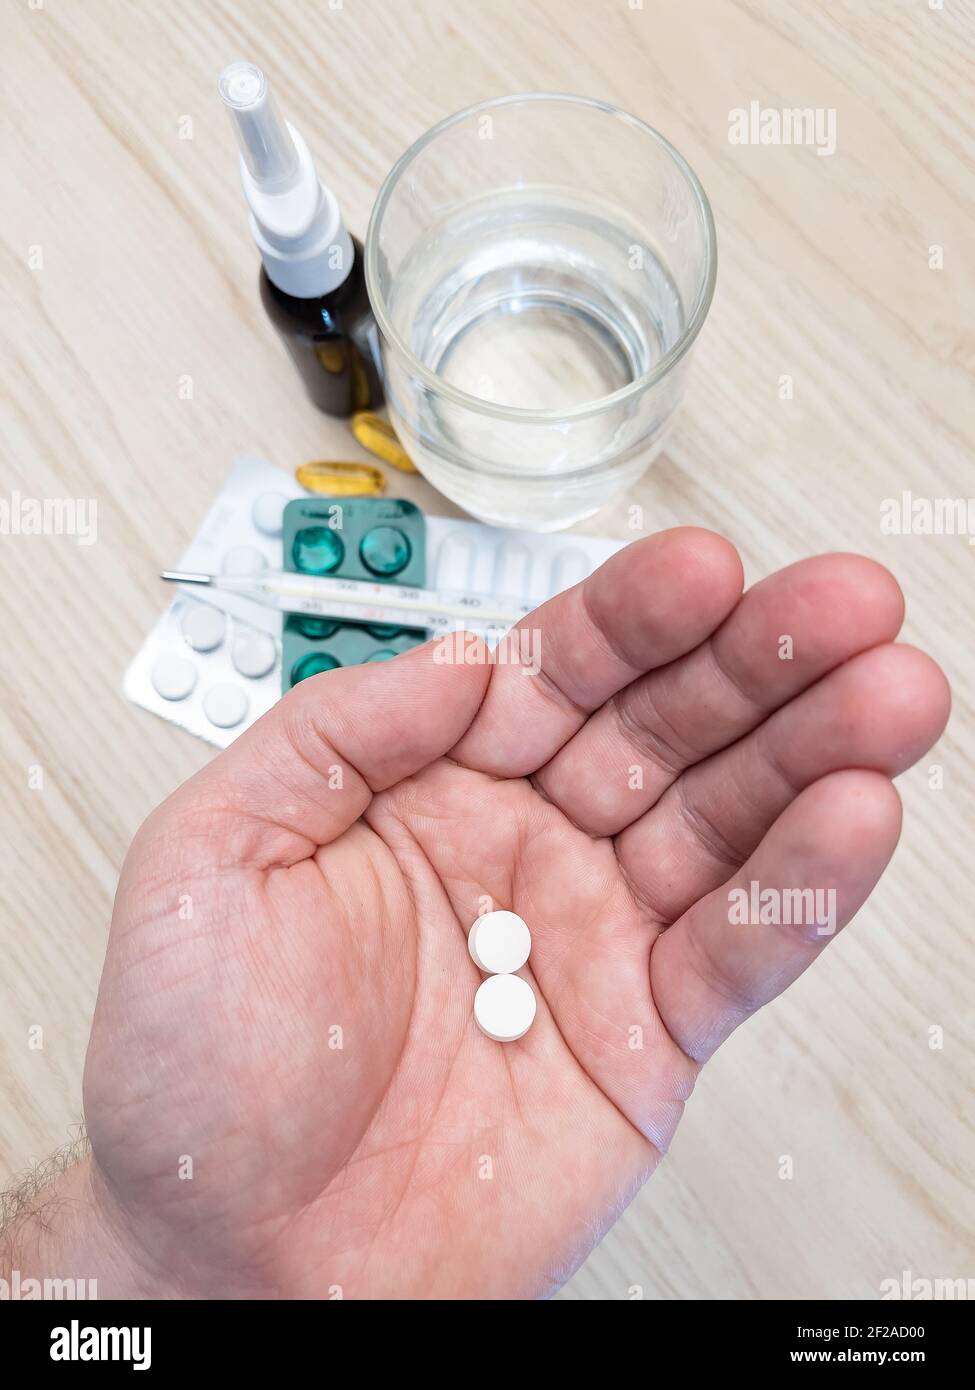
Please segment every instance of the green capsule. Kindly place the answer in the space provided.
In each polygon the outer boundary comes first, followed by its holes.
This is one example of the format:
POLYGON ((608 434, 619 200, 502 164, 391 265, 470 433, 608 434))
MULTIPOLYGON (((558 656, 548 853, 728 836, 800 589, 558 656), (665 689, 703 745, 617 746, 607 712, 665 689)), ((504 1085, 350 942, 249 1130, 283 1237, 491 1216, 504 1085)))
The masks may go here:
POLYGON ((296 662, 291 673, 291 682, 293 686, 306 678, 340 667, 341 663, 333 656, 327 653, 309 653, 296 662))
POLYGON ((336 570, 344 558, 345 546, 335 530, 325 526, 304 527, 295 534, 292 550, 293 561, 297 570, 306 573, 324 575, 336 570))
POLYGON ((334 635, 338 630, 340 625, 337 620, 308 615, 289 615, 287 621, 287 628, 298 632, 309 639, 324 640, 334 635))
POLYGON ((372 573, 382 577, 390 577, 402 571, 408 564, 412 553, 410 543, 406 535, 399 528, 390 526, 373 527, 360 541, 359 554, 362 562, 372 573))

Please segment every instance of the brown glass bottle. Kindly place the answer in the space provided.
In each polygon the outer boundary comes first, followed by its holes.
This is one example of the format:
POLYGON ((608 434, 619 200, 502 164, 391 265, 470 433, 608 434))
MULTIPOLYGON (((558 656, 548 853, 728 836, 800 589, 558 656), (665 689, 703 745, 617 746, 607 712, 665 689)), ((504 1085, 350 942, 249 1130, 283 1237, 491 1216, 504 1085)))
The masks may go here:
POLYGON ((285 293, 272 282, 262 266, 260 274, 260 295, 266 312, 280 334, 300 374, 311 401, 323 411, 334 416, 348 416, 358 410, 375 409, 383 402, 383 389, 376 361, 377 334, 365 286, 363 246, 357 239, 351 237, 354 254, 352 269, 342 283, 328 294, 306 300, 285 293))

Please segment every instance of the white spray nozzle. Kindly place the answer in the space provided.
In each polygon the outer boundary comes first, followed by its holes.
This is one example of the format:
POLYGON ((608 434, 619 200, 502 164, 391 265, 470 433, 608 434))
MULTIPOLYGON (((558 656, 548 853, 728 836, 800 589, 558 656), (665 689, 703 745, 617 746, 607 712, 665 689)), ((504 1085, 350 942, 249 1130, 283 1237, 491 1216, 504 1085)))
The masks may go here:
POLYGON ((229 64, 220 75, 217 90, 232 120, 241 150, 240 170, 243 189, 250 211, 251 232, 261 254, 268 277, 284 292, 302 298, 321 297, 335 289, 349 276, 355 252, 333 194, 318 178, 308 147, 299 133, 277 113, 264 72, 252 62, 240 61, 229 64))
POLYGON ((280 117, 271 96, 265 74, 255 65, 244 60, 228 65, 220 75, 218 86, 220 95, 232 118, 243 158, 248 171, 257 184, 267 190, 282 190, 294 181, 299 169, 298 153, 287 127, 280 117))

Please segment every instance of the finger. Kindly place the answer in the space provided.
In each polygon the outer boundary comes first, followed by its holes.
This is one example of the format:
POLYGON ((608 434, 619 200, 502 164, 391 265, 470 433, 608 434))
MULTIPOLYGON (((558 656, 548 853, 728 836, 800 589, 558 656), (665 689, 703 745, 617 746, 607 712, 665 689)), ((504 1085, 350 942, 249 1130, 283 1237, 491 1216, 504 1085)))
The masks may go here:
POLYGON ((638 675, 681 656, 704 640, 734 607, 742 587, 741 563, 733 547, 717 535, 697 528, 678 528, 638 541, 612 557, 588 578, 541 606, 516 625, 510 646, 524 640, 538 657, 539 673, 531 677, 520 664, 495 662, 487 694, 473 724, 452 754, 466 766, 504 776, 520 776, 538 769, 584 723, 589 713, 638 675))
POLYGON ((850 920, 873 889, 896 846, 901 820, 900 798, 887 778, 875 772, 846 770, 823 779, 801 793, 778 820, 744 867, 730 880, 697 903, 655 941, 649 960, 654 1001, 671 1036, 689 1057, 703 1063, 743 1020, 778 995, 806 969, 840 928, 850 920))
POLYGON ((950 706, 950 689, 939 667, 925 654, 907 645, 885 645, 864 653, 839 668, 777 712, 739 743, 687 771, 642 819, 629 827, 615 840, 619 861, 632 887, 650 913, 663 922, 672 922, 700 897, 719 886, 731 870, 741 865, 797 794, 831 772, 853 767, 876 770, 891 778, 906 770, 934 743, 944 729, 950 706))
POLYGON ((367 664, 326 672, 300 682, 222 754, 175 793, 157 812, 165 828, 178 822, 185 840, 197 833, 224 846, 227 862, 263 865, 296 863, 344 832, 364 812, 374 793, 420 770, 449 749, 469 725, 483 697, 489 673, 489 656, 482 643, 467 633, 465 663, 446 664, 438 660, 439 642, 431 641, 382 664, 367 664))
POLYGON ((896 635, 903 619, 903 599, 896 581, 882 566, 856 555, 832 555, 801 561, 751 588, 711 639, 682 659, 623 688, 599 710, 535 777, 535 783, 578 825, 592 834, 615 835, 647 811, 683 770, 741 737, 772 712, 849 657, 896 635))

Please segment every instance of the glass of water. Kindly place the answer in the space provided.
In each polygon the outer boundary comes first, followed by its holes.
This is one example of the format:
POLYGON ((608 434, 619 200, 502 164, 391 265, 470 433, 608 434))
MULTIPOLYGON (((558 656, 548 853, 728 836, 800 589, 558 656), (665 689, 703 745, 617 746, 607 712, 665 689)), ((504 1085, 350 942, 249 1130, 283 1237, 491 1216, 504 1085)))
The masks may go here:
POLYGON ((448 118, 421 137, 395 164, 378 195, 367 237, 366 276, 380 337, 388 407, 404 446, 431 483, 475 517, 499 525, 553 532, 591 515, 637 480, 660 449, 681 396, 690 350, 709 310, 716 274, 716 242, 711 210, 701 184, 680 154, 652 128, 609 104, 574 96, 536 93, 487 101, 448 118))

